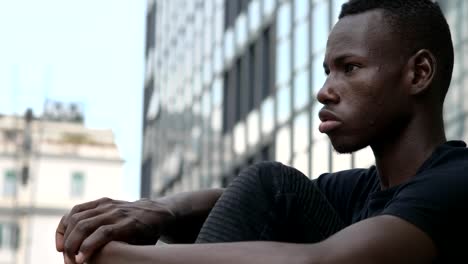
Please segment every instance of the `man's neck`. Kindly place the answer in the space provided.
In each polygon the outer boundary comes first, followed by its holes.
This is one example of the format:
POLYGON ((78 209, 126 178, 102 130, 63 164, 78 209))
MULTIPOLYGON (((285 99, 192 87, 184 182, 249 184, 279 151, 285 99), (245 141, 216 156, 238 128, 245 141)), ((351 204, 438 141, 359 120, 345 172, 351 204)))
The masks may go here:
POLYGON ((436 122, 432 121, 426 122, 422 120, 416 120, 410 123, 402 132, 400 136, 389 142, 385 142, 378 144, 371 145, 376 160, 376 164, 380 179, 382 189, 386 189, 400 184, 405 182, 414 176, 425 160, 429 158, 437 146, 445 142, 446 140, 442 118, 438 118, 436 122))

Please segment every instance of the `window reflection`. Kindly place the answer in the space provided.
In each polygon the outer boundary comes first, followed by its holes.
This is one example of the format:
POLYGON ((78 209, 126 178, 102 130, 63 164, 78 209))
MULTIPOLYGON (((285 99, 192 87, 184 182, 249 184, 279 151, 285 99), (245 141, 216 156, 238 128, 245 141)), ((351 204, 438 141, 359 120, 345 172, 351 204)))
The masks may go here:
POLYGON ((294 3, 294 13, 295 21, 298 21, 306 17, 308 13, 309 9, 309 0, 295 0, 294 3))
POLYGON ((236 28, 236 41, 237 47, 241 47, 244 46, 247 40, 247 21, 245 13, 243 13, 238 16, 235 26, 236 28))
POLYGON ((308 152, 304 152, 297 154, 294 158, 293 163, 293 167, 297 169, 307 176, 309 175, 309 157, 308 152))
MULTIPOLYGON (((464 61, 460 62, 463 66, 465 71, 465 75, 468 75, 468 40, 467 40, 464 45, 462 50, 464 50, 463 55, 459 56, 456 56, 456 58, 460 58, 464 61)), ((468 20, 466 23, 468 28, 468 20)), ((464 86, 467 90, 468 88, 467 86, 464 86)))
POLYGON ((310 177, 314 179, 320 176, 321 174, 329 172, 329 153, 330 149, 328 140, 324 139, 324 140, 315 141, 312 146, 311 165, 311 173, 310 177))
POLYGON ((215 79, 213 83, 212 95, 213 99, 213 105, 216 106, 221 106, 222 102, 222 84, 220 79, 219 77, 215 79))
POLYGON ((259 140, 259 114, 257 110, 254 110, 248 115, 247 120, 248 125, 247 129, 248 133, 248 142, 249 146, 253 146, 257 144, 259 140))
MULTIPOLYGON (((202 87, 202 83, 201 76, 200 72, 196 71, 193 77, 193 87, 194 95, 196 95, 196 96, 200 94, 202 87)), ((167 87, 171 87, 173 86, 169 86, 167 87)))
POLYGON ((325 83, 326 77, 323 66, 324 55, 325 54, 321 53, 313 57, 312 74, 312 83, 313 95, 315 96, 325 83))
MULTIPOLYGON (((214 15, 215 20, 214 25, 214 34, 215 42, 218 43, 222 42, 223 33, 224 33, 223 27, 224 23, 223 18, 224 12, 221 11, 223 10, 217 9, 214 15)), ((189 43, 191 42, 186 42, 189 43)))
POLYGON ((224 45, 224 50, 225 60, 229 61, 233 58, 234 54, 234 35, 232 29, 228 29, 225 34, 224 45))
POLYGON ((282 3, 278 10, 277 21, 276 25, 277 29, 277 38, 280 39, 289 35, 290 34, 291 26, 291 5, 289 1, 287 2, 282 3))
POLYGON ((354 155, 354 164, 355 168, 367 168, 371 166, 375 163, 375 159, 372 151, 370 147, 366 147, 366 148, 356 152, 352 155, 354 155))
POLYGON ((276 4, 276 0, 263 0, 263 13, 264 17, 269 17, 273 14, 275 7, 276 4))
POLYGON ((468 38, 468 22, 466 18, 468 17, 468 3, 465 1, 461 1, 462 6, 463 5, 462 9, 462 13, 463 13, 459 22, 460 24, 461 22, 462 32, 462 36, 464 40, 467 40, 468 38))
POLYGON ((259 0, 251 0, 250 4, 248 8, 249 20, 249 29, 251 33, 255 32, 260 26, 260 4, 259 0))
MULTIPOLYGON (((209 56, 211 53, 213 49, 213 38, 212 40, 213 32, 213 26, 211 22, 211 20, 208 20, 207 24, 204 28, 203 33, 204 37, 203 41, 204 49, 204 53, 203 51, 204 56, 209 56)), ((211 1, 206 1, 209 2, 211 1)))
POLYGON ((277 97, 278 118, 278 122, 281 123, 285 122, 290 116, 291 114, 291 95, 290 86, 286 86, 279 89, 278 88, 277 97))
POLYGON ((308 111, 305 111, 297 116, 294 121, 294 145, 293 149, 294 153, 296 153, 306 151, 309 145, 309 139, 310 135, 309 130, 309 120, 308 111))
POLYGON ((192 145, 192 150, 198 157, 201 153, 201 146, 200 141, 201 133, 201 129, 199 125, 192 127, 191 135, 192 139, 191 141, 192 145))
POLYGON ((351 163, 351 155, 349 154, 340 154, 335 151, 332 151, 332 171, 334 172, 344 170, 351 169, 352 164, 351 163))
MULTIPOLYGON (((464 92, 463 99, 464 97, 463 104, 463 110, 465 114, 465 119, 468 119, 468 77, 467 75, 464 79, 464 85, 463 83, 464 90, 463 94, 464 92)), ((465 133, 468 133, 468 130, 465 130, 465 133)))
POLYGON ((307 64, 309 56, 309 49, 308 51, 309 43, 309 37, 308 24, 309 23, 305 22, 300 24, 295 28, 294 35, 294 69, 297 70, 307 64))
POLYGON ((314 140, 322 139, 326 139, 327 138, 326 134, 320 133, 319 129, 318 128, 321 122, 318 115, 319 112, 323 106, 323 105, 317 102, 315 102, 312 108, 312 130, 311 132, 314 140))
POLYGON ((271 133, 274 127, 274 102, 272 97, 270 96, 262 103, 261 107, 262 121, 262 125, 261 129, 263 134, 265 135, 271 133))
POLYGON ((321 2, 316 4, 313 8, 312 15, 312 23, 311 23, 313 35, 312 36, 312 50, 314 54, 325 49, 327 39, 329 31, 329 23, 328 2, 321 2))
POLYGON ((447 138, 459 138, 463 135, 460 135, 460 131, 462 127, 462 123, 460 122, 452 122, 454 121, 446 123, 445 128, 445 130, 447 138))
POLYGON ((194 168, 192 170, 192 178, 193 176, 192 187, 195 189, 200 189, 201 186, 200 185, 201 180, 200 177, 200 171, 198 166, 194 166, 194 168))
POLYGON ((290 128, 289 126, 285 126, 278 130, 276 137, 276 141, 275 158, 276 160, 283 163, 283 164, 290 165, 291 149, 291 133, 290 128))
POLYGON ((225 134, 223 140, 223 150, 224 156, 223 154, 225 164, 230 164, 232 161, 232 139, 231 134, 225 134))
POLYGON ((201 113, 201 107, 199 101, 195 101, 193 104, 193 112, 195 116, 199 116, 201 113))
POLYGON ((203 84, 207 85, 212 79, 212 65, 210 60, 206 59, 204 60, 203 69, 203 84))
POLYGON ((216 132, 220 133, 222 128, 222 113, 220 108, 215 108, 213 112, 212 111, 211 124, 212 128, 214 132, 216 132))
POLYGON ((290 56, 291 52, 290 45, 290 40, 288 39, 284 39, 286 40, 281 41, 277 44, 276 67, 276 74, 277 84, 285 83, 286 82, 290 79, 291 75, 291 63, 290 56))
POLYGON ((202 108, 202 113, 204 118, 208 118, 210 114, 211 110, 211 108, 210 95, 208 91, 205 91, 203 95, 202 108))
POLYGON ((246 149, 245 127, 245 126, 244 122, 239 122, 234 128, 234 152, 238 155, 240 155, 244 153, 246 149))
MULTIPOLYGON (((460 63, 456 61, 455 60, 454 68, 453 66, 452 80, 457 80, 459 77, 461 73, 460 70, 461 70, 460 63)), ((457 51, 458 50, 454 51, 457 52, 457 51)))
POLYGON ((222 70, 223 65, 222 64, 222 51, 220 45, 216 45, 214 49, 213 60, 213 65, 214 69, 213 69, 215 73, 220 73, 222 70))
POLYGON ((296 74, 294 81, 294 109, 297 110, 301 109, 301 108, 306 106, 309 101, 310 97, 309 92, 308 77, 309 75, 307 70, 304 70, 296 74))

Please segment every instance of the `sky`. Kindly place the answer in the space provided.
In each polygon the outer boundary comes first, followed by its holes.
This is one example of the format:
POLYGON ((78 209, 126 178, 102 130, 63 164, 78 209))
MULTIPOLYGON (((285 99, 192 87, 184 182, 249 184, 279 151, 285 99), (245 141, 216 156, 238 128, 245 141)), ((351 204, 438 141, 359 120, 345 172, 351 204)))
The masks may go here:
POLYGON ((120 154, 125 161, 122 199, 134 200, 139 197, 141 146, 142 109, 144 69, 145 18, 146 0, 0 0, 0 114, 24 113, 31 106, 36 114, 41 114, 45 99, 84 103, 85 125, 91 128, 113 129, 120 154))

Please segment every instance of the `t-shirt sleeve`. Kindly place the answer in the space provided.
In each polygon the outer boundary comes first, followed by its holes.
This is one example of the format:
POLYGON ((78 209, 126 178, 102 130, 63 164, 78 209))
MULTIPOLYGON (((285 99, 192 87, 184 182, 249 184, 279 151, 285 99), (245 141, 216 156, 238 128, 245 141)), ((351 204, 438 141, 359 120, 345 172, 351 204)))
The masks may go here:
POLYGON ((468 220, 465 212, 468 208, 468 166, 460 167, 455 166, 453 167, 446 167, 435 170, 430 170, 426 173, 419 175, 413 180, 399 188, 393 199, 387 205, 383 210, 382 214, 397 216, 411 223, 416 226, 428 235, 436 245, 440 252, 455 252, 455 249, 460 247, 460 242, 466 246, 467 228, 468 220))

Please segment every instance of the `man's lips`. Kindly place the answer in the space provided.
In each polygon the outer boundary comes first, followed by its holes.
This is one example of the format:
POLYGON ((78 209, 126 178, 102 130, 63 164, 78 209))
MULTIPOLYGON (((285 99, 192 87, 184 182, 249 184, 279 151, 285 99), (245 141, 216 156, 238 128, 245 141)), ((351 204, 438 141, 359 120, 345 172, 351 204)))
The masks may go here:
POLYGON ((319 131, 322 133, 328 133, 337 128, 342 124, 342 121, 331 111, 326 109, 322 109, 319 113, 319 117, 322 122, 319 126, 319 131))

